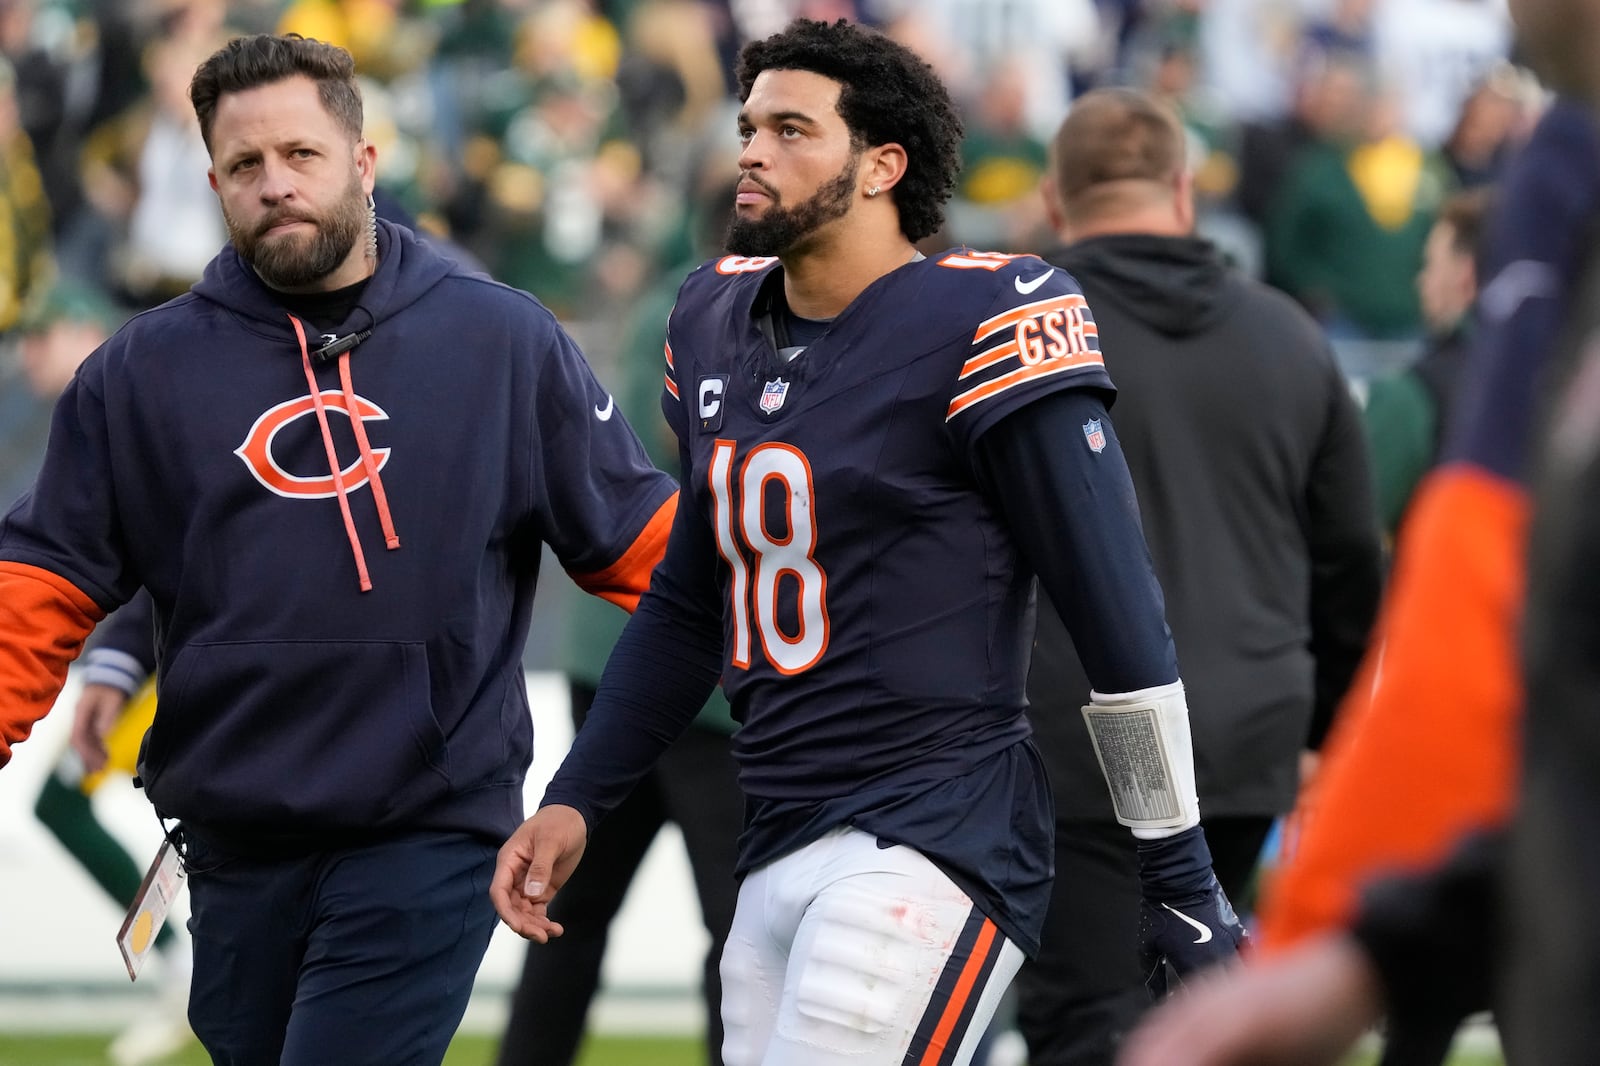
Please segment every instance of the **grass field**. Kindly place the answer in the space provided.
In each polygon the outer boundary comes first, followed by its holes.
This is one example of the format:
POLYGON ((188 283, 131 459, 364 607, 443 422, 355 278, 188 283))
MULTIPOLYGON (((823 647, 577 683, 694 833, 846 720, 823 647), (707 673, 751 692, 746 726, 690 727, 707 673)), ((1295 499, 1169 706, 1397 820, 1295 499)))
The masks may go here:
MULTIPOLYGON (((588 1040, 577 1066, 704 1066, 699 1042, 683 1038, 597 1037, 588 1040)), ((17 1037, 0 1034, 0 1066, 107 1066, 104 1051, 107 1037, 74 1035, 17 1037)), ((496 1044, 492 1038, 464 1036, 456 1040, 445 1060, 445 1066, 493 1066, 496 1044)), ((196 1044, 187 1052, 163 1061, 163 1066, 209 1066, 209 1059, 196 1044)))
MULTIPOLYGON (((595 1036, 587 1042, 576 1066, 702 1066, 704 1060, 699 1041, 678 1037, 595 1036)), ((105 1066, 105 1036, 42 1036, 16 1037, 0 1034, 0 1066, 105 1066)), ((495 1042, 489 1037, 459 1036, 445 1059, 445 1066, 493 1066, 495 1042)), ((1457 1053, 1449 1061, 1449 1066, 1504 1066, 1498 1055, 1457 1053)), ((166 1060, 163 1066, 208 1066, 208 1060, 197 1046, 186 1053, 166 1060)), ((1352 1058, 1345 1066, 1371 1066, 1376 1056, 1362 1055, 1352 1058)))

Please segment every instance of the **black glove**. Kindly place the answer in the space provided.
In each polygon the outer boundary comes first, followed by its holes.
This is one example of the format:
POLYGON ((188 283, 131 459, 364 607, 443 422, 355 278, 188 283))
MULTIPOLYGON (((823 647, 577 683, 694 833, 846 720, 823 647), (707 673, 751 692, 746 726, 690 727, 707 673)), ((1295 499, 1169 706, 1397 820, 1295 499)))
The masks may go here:
POLYGON ((1201 827, 1197 826, 1167 838, 1139 842, 1137 846, 1142 890, 1139 951, 1147 988, 1155 1000, 1169 991, 1169 970, 1179 978, 1236 955, 1249 937, 1213 872, 1211 856, 1201 827))

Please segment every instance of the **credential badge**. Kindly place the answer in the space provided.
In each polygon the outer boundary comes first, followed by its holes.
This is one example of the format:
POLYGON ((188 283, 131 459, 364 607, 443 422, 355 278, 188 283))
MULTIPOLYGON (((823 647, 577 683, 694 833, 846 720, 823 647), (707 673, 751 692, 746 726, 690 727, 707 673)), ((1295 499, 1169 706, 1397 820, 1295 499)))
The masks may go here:
POLYGON ((759 401, 759 407, 762 413, 770 415, 778 411, 784 404, 790 383, 780 378, 765 383, 759 401))
POLYGON ((1088 445, 1093 452, 1101 454, 1106 444, 1106 439, 1100 419, 1091 419, 1082 426, 1088 445))

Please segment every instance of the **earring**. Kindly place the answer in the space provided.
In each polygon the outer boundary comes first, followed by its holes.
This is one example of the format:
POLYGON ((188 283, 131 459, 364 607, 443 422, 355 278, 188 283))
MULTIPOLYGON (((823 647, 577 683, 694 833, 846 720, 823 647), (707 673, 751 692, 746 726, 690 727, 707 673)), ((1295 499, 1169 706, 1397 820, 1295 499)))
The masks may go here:
POLYGON ((876 185, 867 190, 866 195, 870 198, 874 198, 881 192, 880 187, 876 185))

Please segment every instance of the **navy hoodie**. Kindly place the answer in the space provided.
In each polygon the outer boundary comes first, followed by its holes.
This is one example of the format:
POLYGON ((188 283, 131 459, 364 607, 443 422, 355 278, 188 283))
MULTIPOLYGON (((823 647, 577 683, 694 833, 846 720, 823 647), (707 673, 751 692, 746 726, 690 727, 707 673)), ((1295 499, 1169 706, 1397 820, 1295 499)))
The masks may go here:
MULTIPOLYGON (((159 811, 236 848, 435 828, 504 837, 517 824, 533 735, 520 664, 543 541, 581 586, 631 607, 663 549, 676 496, 553 316, 529 295, 463 271, 398 226, 379 222, 379 266, 337 336, 371 331, 345 358, 313 366, 322 412, 313 401, 300 339, 281 301, 228 246, 190 293, 133 319, 87 360, 58 405, 42 475, 0 526, 0 651, 1 761, 45 711, 92 621, 147 586, 156 607, 160 705, 139 762, 144 785, 159 811), (343 499, 333 482, 330 447, 342 472, 343 499)), ((306 326, 306 348, 324 343, 306 326)))

